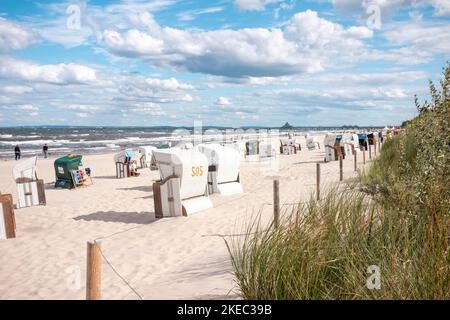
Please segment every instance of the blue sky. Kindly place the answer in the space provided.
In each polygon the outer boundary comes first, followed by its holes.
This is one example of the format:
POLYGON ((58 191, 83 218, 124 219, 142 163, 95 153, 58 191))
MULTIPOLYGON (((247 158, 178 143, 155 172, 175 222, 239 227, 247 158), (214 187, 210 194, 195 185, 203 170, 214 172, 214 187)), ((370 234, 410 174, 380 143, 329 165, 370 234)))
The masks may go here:
POLYGON ((286 122, 299 126, 358 124, 363 125, 398 124, 415 115, 414 94, 427 99, 428 80, 438 81, 443 68, 450 59, 450 0, 307 0, 243 0, 187 1, 176 0, 68 1, 64 2, 0 0, 0 126, 21 125, 171 125, 190 126, 198 119, 206 125, 237 126, 250 125, 279 126, 286 122))

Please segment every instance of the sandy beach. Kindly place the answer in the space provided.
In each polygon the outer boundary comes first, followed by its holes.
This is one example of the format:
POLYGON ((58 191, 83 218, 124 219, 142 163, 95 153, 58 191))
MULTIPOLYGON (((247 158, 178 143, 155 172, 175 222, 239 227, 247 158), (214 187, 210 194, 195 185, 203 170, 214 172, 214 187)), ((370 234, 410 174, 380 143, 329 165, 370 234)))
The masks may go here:
MULTIPOLYGON (((73 190, 54 189, 54 159, 38 159, 37 175, 46 182, 47 205, 16 209, 17 238, 0 241, 0 299, 85 299, 86 241, 96 239, 101 241, 103 253, 107 259, 103 261, 102 291, 104 299, 139 299, 138 295, 113 271, 112 267, 132 286, 143 299, 239 299, 237 288, 233 281, 232 268, 223 236, 241 233, 256 213, 261 212, 264 219, 271 219, 273 214, 272 178, 264 175, 258 163, 241 162, 240 177, 245 193, 232 196, 211 195, 214 207, 187 217, 155 219, 152 189, 152 183, 159 178, 159 172, 140 168, 140 176, 126 179, 116 179, 112 154, 84 156, 84 164, 93 170, 93 186, 73 190)), ((281 203, 283 213, 288 212, 291 203, 306 200, 315 189, 315 164, 324 160, 324 149, 308 151, 305 145, 305 139, 301 136, 302 151, 294 155, 278 155, 281 203)), ((17 192, 12 175, 13 161, 0 161, 0 192, 11 193, 17 200, 17 192)), ((339 181, 339 162, 322 163, 322 186, 331 185, 339 181)), ((353 157, 344 159, 344 178, 353 177, 353 157)), ((358 157, 360 167, 362 166, 362 157, 358 157)))

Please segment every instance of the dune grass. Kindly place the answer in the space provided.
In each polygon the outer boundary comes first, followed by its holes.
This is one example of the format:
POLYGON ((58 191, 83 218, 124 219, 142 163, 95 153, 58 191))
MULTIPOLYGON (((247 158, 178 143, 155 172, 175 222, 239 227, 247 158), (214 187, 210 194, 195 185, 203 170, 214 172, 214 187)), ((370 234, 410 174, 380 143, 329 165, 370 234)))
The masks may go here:
POLYGON ((408 123, 403 133, 385 142, 380 154, 367 172, 361 172, 357 183, 350 192, 347 188, 335 188, 326 193, 319 203, 312 196, 305 206, 300 204, 291 211, 285 213, 279 227, 266 226, 257 218, 247 228, 247 235, 226 240, 232 260, 235 278, 244 299, 450 299, 450 160, 450 98, 448 90, 450 82, 450 68, 446 67, 439 91, 430 83, 432 103, 417 104, 419 116, 408 123), (379 266, 381 289, 370 288, 365 284, 370 275, 366 269, 372 265, 379 266))

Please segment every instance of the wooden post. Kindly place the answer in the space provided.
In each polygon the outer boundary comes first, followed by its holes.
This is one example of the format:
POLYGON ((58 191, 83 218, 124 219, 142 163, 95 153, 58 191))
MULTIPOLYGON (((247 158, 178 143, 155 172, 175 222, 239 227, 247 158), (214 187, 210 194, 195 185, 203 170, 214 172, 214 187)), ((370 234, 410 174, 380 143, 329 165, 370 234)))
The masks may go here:
POLYGON ((374 143, 374 157, 376 157, 377 151, 377 143, 374 143))
POLYGON ((320 163, 316 163, 316 188, 317 200, 320 200, 320 174, 321 176, 320 169, 320 163))
POLYGON ((371 150, 371 146, 368 142, 369 157, 369 160, 373 159, 372 158, 371 150))
POLYGON ((366 156, 365 155, 366 149, 365 145, 363 148, 363 163, 365 166, 366 162, 366 156))
POLYGON ((274 226, 277 228, 279 225, 280 204, 279 191, 279 180, 277 179, 276 178, 273 182, 273 187, 274 207, 274 226))
POLYGON ((354 154, 354 170, 356 173, 357 169, 357 153, 355 149, 354 154))
POLYGON ((378 149, 380 153, 381 151, 381 138, 379 138, 378 141, 378 149))
POLYGON ((340 181, 343 181, 343 159, 342 155, 340 155, 339 160, 339 167, 340 177, 340 181))
POLYGON ((86 300, 101 300, 101 274, 102 264, 101 247, 101 243, 94 241, 87 241, 87 258, 86 281, 86 300))

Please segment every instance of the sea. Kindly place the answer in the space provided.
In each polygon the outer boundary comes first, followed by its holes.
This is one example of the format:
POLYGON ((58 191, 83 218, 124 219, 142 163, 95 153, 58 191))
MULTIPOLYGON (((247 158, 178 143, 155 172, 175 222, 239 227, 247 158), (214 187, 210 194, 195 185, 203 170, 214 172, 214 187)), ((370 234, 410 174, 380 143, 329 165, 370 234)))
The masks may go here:
MULTIPOLYGON (((0 159, 14 159, 14 149, 17 144, 20 148, 23 157, 42 153, 42 147, 47 143, 50 156, 72 154, 80 154, 111 153, 126 149, 136 149, 142 146, 158 146, 170 144, 175 145, 180 142, 192 142, 194 129, 185 127, 179 128, 171 127, 56 127, 0 127, 0 159)), ((250 136, 256 133, 272 130, 278 130, 281 135, 293 132, 298 134, 309 132, 340 129, 337 127, 309 127, 285 129, 273 128, 261 128, 255 127, 239 128, 203 127, 202 132, 203 139, 207 141, 207 136, 214 137, 214 131, 223 136, 230 132, 234 132, 238 135, 250 136), (213 134, 205 135, 207 131, 213 134)))
MULTIPOLYGON (((14 158, 14 147, 18 144, 21 150, 22 156, 41 154, 43 145, 48 144, 50 156, 70 154, 72 153, 79 154, 111 153, 126 149, 136 149, 140 146, 159 146, 171 143, 173 145, 179 142, 191 141, 193 137, 193 128, 156 127, 41 127, 6 127, 0 129, 0 158, 5 159, 14 158)), ((203 129, 202 134, 207 130, 213 131, 215 130, 223 134, 231 128, 217 128, 209 127, 203 129)))

